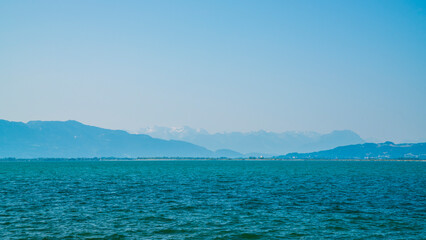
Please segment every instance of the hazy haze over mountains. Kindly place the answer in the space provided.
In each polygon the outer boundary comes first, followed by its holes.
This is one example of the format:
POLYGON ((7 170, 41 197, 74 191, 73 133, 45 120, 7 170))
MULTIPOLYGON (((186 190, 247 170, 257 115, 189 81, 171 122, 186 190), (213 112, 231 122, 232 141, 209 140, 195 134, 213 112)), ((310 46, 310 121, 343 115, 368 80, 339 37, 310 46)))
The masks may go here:
POLYGON ((0 120, 0 157, 32 158, 45 157, 65 158, 76 157, 130 157, 134 158, 141 157, 211 157, 216 156, 215 153, 205 148, 181 141, 169 141, 153 138, 147 135, 139 134, 130 134, 124 131, 118 130, 112 130, 91 126, 85 125, 76 121, 31 121, 27 123, 0 120))
POLYGON ((310 159, 327 158, 331 159, 346 158, 364 159, 369 158, 387 159, 392 158, 426 158, 426 143, 410 144, 396 144, 389 142, 377 144, 373 143, 355 144, 350 143, 363 141, 358 135, 350 131, 334 131, 328 134, 290 132, 276 133, 261 131, 246 133, 235 132, 210 134, 203 130, 197 130, 189 128, 152 128, 144 131, 158 137, 184 139, 180 140, 154 138, 145 134, 131 134, 122 130, 112 130, 86 125, 76 121, 31 121, 27 123, 0 120, 0 158, 89 158, 96 157, 103 158, 107 157, 126 158, 151 157, 192 157, 215 158, 225 157, 232 158, 244 158, 260 156, 270 157, 282 155, 278 158, 303 158, 310 159), (306 153, 301 152, 325 147, 329 150, 306 153), (285 155, 278 152, 290 151, 294 152, 285 155), (254 149, 257 153, 245 151, 254 149), (340 147, 333 148, 333 144, 340 147), (197 142, 195 144, 186 141, 197 142))
POLYGON ((186 126, 178 128, 178 127, 169 128, 155 126, 142 129, 138 132, 157 138, 179 140, 185 141, 205 147, 212 150, 223 149, 231 149, 244 154, 257 153, 272 154, 284 154, 292 152, 310 152, 324 150, 346 145, 364 143, 364 140, 357 134, 349 130, 336 131, 326 134, 321 134, 314 132, 288 132, 278 133, 262 131, 249 132, 245 133, 240 132, 220 133, 211 134, 203 129, 194 129, 186 126))
POLYGON ((367 141, 419 142, 426 141, 426 20, 426 1, 343 1, 339 0, 321 1, 170 1, 77 1, 0 1, 0 117, 9 120, 25 122, 35 119, 48 121, 75 119, 91 125, 111 129, 137 130, 147 126, 188 126, 207 129, 212 132, 245 132, 262 129, 278 132, 300 130, 310 130, 322 133, 346 129, 353 130, 367 141))

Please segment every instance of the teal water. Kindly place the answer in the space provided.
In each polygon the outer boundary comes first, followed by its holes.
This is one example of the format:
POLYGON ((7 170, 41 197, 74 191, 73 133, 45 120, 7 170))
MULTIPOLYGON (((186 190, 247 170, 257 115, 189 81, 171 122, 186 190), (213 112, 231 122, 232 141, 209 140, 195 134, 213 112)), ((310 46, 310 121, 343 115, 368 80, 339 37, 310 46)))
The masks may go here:
POLYGON ((0 239, 244 239, 322 239, 326 238, 343 239, 426 239, 425 223, 426 215, 426 162, 347 162, 326 161, 322 162, 262 161, 160 161, 156 162, 36 162, 0 163, 0 239))

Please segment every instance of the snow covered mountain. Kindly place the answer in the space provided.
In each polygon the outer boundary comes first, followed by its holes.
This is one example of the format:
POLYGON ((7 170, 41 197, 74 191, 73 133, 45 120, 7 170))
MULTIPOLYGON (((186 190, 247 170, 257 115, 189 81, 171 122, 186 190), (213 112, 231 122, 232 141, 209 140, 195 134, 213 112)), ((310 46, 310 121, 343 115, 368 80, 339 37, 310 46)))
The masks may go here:
POLYGON ((211 134, 203 129, 195 129, 188 127, 160 127, 156 126, 142 129, 137 133, 146 134, 158 138, 169 140, 181 140, 205 147, 212 150, 225 149, 231 149, 240 153, 257 155, 254 153, 272 154, 270 155, 280 154, 284 154, 292 152, 310 152, 330 149, 340 146, 364 143, 364 140, 357 134, 349 130, 334 131, 327 134, 321 134, 314 132, 287 132, 279 133, 263 131, 247 132, 246 133, 240 132, 218 133, 211 134))

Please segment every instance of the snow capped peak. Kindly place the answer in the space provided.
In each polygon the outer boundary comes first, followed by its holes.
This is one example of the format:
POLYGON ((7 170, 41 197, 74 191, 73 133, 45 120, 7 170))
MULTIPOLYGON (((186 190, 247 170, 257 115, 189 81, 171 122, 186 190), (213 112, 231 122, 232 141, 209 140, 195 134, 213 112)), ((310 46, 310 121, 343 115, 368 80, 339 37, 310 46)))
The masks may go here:
POLYGON ((186 128, 187 127, 171 127, 170 130, 171 133, 181 133, 185 132, 186 128))
POLYGON ((138 133, 150 135, 152 137, 156 138, 169 139, 167 140, 174 139, 178 139, 176 140, 182 139, 186 137, 191 136, 195 134, 210 134, 205 130, 200 128, 196 129, 187 126, 179 127, 169 127, 151 126, 153 127, 148 127, 141 129, 138 133))

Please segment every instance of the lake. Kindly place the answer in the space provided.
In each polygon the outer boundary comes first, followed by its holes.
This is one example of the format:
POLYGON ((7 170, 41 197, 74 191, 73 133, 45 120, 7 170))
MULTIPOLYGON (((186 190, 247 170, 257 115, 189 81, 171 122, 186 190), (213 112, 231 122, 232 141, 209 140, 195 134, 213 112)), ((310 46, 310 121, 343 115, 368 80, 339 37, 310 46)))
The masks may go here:
POLYGON ((106 162, 0 162, 0 239, 7 239, 164 239, 311 239, 338 238, 345 239, 425 239, 426 199, 426 162, 360 161, 133 161, 106 162))

